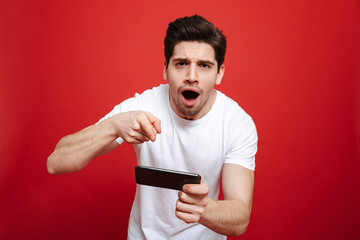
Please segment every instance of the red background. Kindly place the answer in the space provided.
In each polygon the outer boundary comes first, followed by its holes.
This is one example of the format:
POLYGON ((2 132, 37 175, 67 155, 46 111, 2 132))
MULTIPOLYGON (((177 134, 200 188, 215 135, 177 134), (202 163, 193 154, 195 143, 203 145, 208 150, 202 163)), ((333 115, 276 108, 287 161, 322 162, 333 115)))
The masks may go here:
POLYGON ((197 13, 204 16, 224 30, 228 39, 228 51, 225 62, 226 72, 222 84, 218 88, 239 103, 254 119, 258 129, 259 140, 253 210, 249 227, 242 239, 360 239, 360 177, 360 93, 360 50, 360 2, 356 0, 319 0, 287 1, 283 0, 205 1, 24 1, 0 1, 0 151, 0 239, 125 239, 128 219, 135 188, 133 169, 137 162, 131 146, 125 144, 113 152, 94 161, 80 172, 58 176, 49 175, 46 170, 46 160, 60 138, 96 122, 117 104, 138 92, 166 82, 162 79, 163 60, 163 40, 168 23, 176 18, 197 13))

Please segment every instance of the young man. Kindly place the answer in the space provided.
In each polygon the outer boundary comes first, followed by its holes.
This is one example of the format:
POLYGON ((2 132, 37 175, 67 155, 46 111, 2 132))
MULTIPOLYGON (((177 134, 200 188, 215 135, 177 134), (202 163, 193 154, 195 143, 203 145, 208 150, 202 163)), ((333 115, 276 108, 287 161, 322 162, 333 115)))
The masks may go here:
POLYGON ((245 232, 250 218, 254 179, 255 155, 257 148, 257 135, 255 126, 252 120, 236 103, 214 88, 214 84, 220 84, 225 70, 223 63, 226 49, 226 40, 223 33, 202 17, 196 15, 191 17, 180 18, 169 24, 165 39, 165 61, 163 75, 168 84, 158 86, 123 102, 96 124, 61 139, 48 159, 48 171, 53 174, 74 172, 83 168, 93 159, 114 149, 124 141, 134 145, 139 164, 149 166, 199 173, 203 180, 201 184, 186 184, 180 192, 171 190, 138 185, 129 223, 128 239, 226 239, 225 235, 238 236, 245 232), (225 200, 218 201, 220 179, 225 200))

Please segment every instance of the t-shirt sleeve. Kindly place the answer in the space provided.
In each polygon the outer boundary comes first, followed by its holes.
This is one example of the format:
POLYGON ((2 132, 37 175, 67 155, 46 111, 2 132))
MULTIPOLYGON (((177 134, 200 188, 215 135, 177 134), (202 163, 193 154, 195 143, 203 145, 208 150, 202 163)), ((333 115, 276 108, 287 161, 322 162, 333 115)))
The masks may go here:
POLYGON ((256 127, 251 117, 247 115, 240 121, 235 124, 232 124, 232 128, 231 126, 229 136, 230 139, 229 148, 226 154, 224 163, 228 163, 237 164, 249 169, 253 171, 255 170, 255 155, 257 151, 257 145, 258 139, 256 127))

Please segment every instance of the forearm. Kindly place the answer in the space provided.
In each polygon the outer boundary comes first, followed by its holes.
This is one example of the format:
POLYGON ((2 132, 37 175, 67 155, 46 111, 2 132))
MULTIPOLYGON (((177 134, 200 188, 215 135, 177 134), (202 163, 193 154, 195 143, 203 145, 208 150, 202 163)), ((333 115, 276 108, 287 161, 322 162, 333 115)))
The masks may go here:
POLYGON ((202 213, 199 222, 200 223, 205 226, 220 234, 228 236, 239 236, 245 232, 249 222, 250 216, 250 208, 248 207, 240 201, 236 200, 230 200, 216 201, 209 198, 208 203, 203 214, 202 213))
POLYGON ((66 136, 59 141, 53 153, 48 158, 47 165, 49 173, 56 174, 75 172, 83 168, 93 159, 101 154, 109 145, 113 143, 117 136, 114 131, 110 120, 106 120, 99 124, 88 127, 74 134, 66 136))
POLYGON ((125 112, 117 114, 103 121, 97 125, 90 126, 77 133, 69 135, 60 140, 52 154, 48 158, 47 164, 48 172, 54 174, 68 173, 78 171, 87 165, 91 160, 116 148, 119 144, 115 141, 119 136, 126 142, 132 144, 139 144, 149 140, 154 141, 156 140, 156 135, 161 132, 161 121, 148 112, 138 111, 133 111, 131 112, 125 112))

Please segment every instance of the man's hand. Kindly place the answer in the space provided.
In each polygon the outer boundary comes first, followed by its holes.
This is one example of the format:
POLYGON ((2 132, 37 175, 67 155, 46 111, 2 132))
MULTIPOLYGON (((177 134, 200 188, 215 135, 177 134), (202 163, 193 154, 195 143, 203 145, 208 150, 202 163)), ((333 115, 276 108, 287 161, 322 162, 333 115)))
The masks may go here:
POLYGON ((132 144, 137 144, 142 143, 148 141, 155 141, 157 134, 161 133, 161 124, 160 120, 153 116, 151 113, 142 111, 133 111, 131 112, 126 112, 115 115, 112 119, 116 129, 117 134, 126 142, 132 144))
POLYGON ((208 196, 209 190, 207 185, 203 183, 199 184, 187 184, 183 186, 183 191, 180 191, 178 195, 179 197, 176 204, 176 210, 175 215, 180 219, 188 223, 195 223, 199 221, 202 213, 203 213, 208 203, 208 196))
POLYGON ((84 167, 93 159, 113 150, 120 145, 115 141, 119 136, 125 141, 132 144, 141 143, 149 140, 154 141, 156 140, 156 135, 161 133, 160 120, 154 117, 150 112, 137 111, 133 112, 128 112, 120 113, 103 121, 99 124, 90 126, 76 133, 65 136, 59 141, 53 153, 48 157, 47 166, 49 173, 54 174, 58 174, 74 172, 78 171, 84 167))

